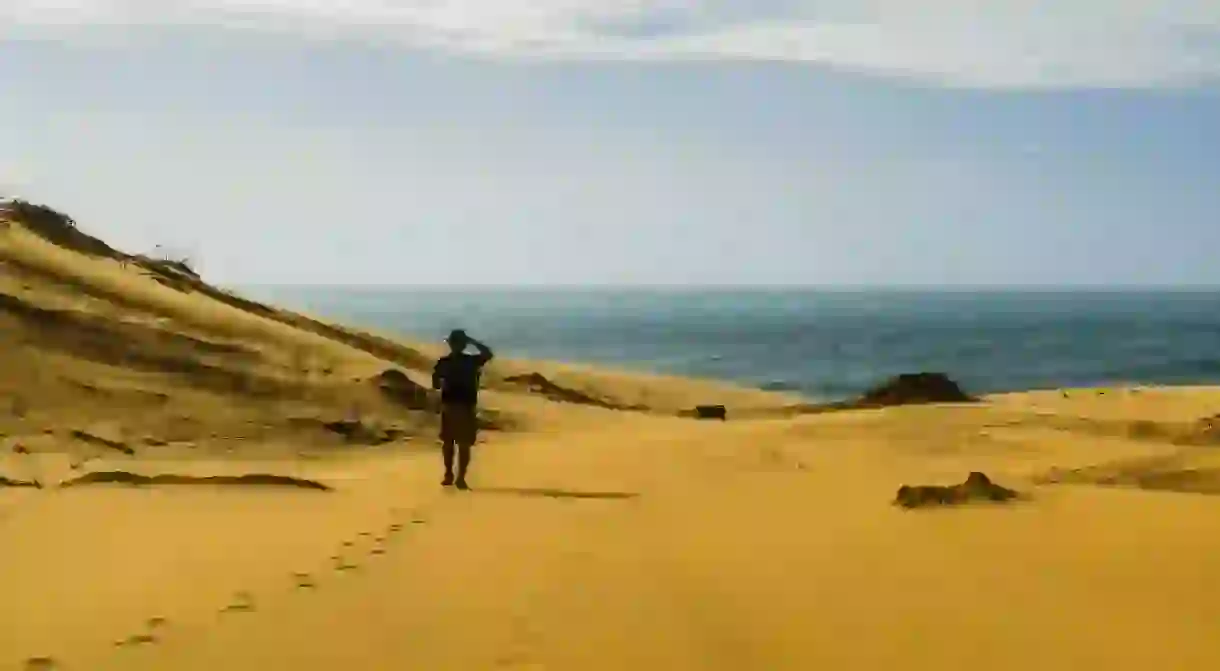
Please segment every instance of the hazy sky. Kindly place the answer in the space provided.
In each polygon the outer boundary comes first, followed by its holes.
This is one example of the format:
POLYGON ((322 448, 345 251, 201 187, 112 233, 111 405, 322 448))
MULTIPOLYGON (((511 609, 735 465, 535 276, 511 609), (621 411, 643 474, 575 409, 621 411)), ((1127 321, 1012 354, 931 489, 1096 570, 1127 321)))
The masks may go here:
POLYGON ((0 188, 70 212, 86 230, 131 251, 148 251, 159 244, 196 257, 206 277, 228 283, 463 284, 1220 284, 1220 3, 1215 0, 661 0, 57 0, 0 0, 0 188))

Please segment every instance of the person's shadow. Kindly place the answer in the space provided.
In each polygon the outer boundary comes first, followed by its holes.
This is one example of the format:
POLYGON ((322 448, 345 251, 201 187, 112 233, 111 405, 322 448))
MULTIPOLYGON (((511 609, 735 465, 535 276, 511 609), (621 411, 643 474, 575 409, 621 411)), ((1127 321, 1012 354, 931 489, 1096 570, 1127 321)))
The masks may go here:
POLYGON ((632 492, 596 491, 583 491, 547 488, 497 487, 474 487, 471 491, 487 494, 491 494, 562 499, 626 500, 637 498, 640 494, 632 492))

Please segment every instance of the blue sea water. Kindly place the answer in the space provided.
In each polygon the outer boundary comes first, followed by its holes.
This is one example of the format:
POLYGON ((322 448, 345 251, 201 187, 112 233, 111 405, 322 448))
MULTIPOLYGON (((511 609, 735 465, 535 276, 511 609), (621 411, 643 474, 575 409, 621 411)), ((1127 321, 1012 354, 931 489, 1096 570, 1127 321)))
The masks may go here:
POLYGON ((767 289, 719 290, 669 289, 465 289, 257 287, 246 293, 334 320, 419 339, 440 341, 450 328, 461 327, 491 344, 503 356, 610 364, 617 367, 720 379, 766 388, 793 390, 822 401, 847 398, 886 378, 903 372, 944 371, 973 393, 1128 383, 1175 384, 1220 382, 1220 290, 1049 290, 923 291, 767 289))

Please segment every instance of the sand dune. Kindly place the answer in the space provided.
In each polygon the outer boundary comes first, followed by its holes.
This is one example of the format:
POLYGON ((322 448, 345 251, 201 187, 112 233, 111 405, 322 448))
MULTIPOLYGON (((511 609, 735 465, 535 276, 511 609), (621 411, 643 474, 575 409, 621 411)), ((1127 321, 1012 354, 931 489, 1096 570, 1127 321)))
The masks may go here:
POLYGON ((485 440, 478 449, 471 493, 438 488, 435 420, 423 382, 435 349, 265 306, 210 287, 187 269, 129 255, 43 222, 33 229, 19 221, 0 231, 0 595, 0 668, 29 669, 629 669, 1090 669, 1220 669, 1220 601, 1210 591, 1220 571, 1220 471, 1213 445, 1220 388, 1049 390, 984 398, 972 403, 861 409, 814 408, 793 397, 719 384, 543 362, 501 361, 489 375, 485 440), (891 504, 901 484, 944 492, 974 471, 1021 495, 1009 504, 905 509, 891 504), (727 405, 729 422, 701 422, 677 414, 703 403, 727 405))

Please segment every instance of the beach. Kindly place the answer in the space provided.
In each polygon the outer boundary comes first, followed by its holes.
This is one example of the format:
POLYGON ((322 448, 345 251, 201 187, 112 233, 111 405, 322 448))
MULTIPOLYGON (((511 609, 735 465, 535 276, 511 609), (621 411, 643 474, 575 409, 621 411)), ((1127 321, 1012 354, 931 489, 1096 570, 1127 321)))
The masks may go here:
POLYGON ((240 286, 241 292, 344 323, 372 327, 414 341, 433 341, 457 326, 478 332, 510 358, 578 362, 612 368, 727 381, 740 385, 799 394, 812 400, 831 401, 853 397, 891 376, 918 371, 943 371, 974 393, 993 394, 1040 389, 1125 386, 1135 383, 1181 386, 1214 383, 1220 372, 1214 353, 1220 324, 1220 296, 1207 288, 1059 287, 729 287, 640 286, 628 287, 338 287, 306 286, 240 286))
POLYGON ((963 402, 828 411, 796 396, 708 381, 539 361, 496 360, 485 376, 483 427, 467 493, 441 488, 435 413, 423 388, 439 345, 410 343, 261 304, 209 286, 188 268, 95 246, 60 231, 11 222, 0 234, 0 337, 4 337, 0 439, 0 668, 29 669, 713 669, 932 669, 984 665, 992 669, 1212 669, 1220 667, 1220 604, 1211 592, 1220 574, 1220 434, 1208 419, 1220 412, 1220 387, 1123 386, 1014 392, 963 402), (893 504, 899 486, 959 484, 974 471, 1022 494, 1017 500, 909 510, 893 504), (701 404, 725 405, 728 421, 699 421, 682 414, 701 404))

